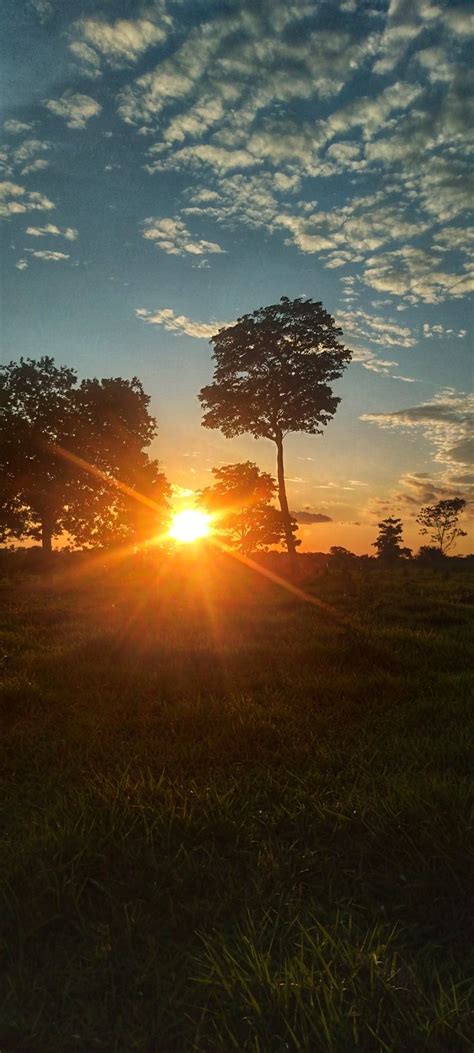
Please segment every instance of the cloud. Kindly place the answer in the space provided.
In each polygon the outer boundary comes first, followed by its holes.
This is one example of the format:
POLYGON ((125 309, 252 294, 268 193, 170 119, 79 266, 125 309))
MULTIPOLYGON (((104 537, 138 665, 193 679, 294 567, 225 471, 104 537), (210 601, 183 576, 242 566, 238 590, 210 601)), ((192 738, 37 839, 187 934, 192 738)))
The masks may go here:
POLYGON ((6 132, 10 134, 16 135, 23 134, 33 129, 33 124, 24 122, 14 119, 9 119, 4 122, 3 127, 6 132))
POLYGON ((29 0, 31 6, 37 15, 40 22, 42 24, 48 21, 54 14, 54 6, 51 0, 29 0))
POLYGON ((45 196, 37 192, 26 191, 24 187, 8 181, 4 181, 0 183, 0 218, 9 218, 14 215, 39 210, 50 210, 55 208, 55 204, 45 196))
MULTIPOLYGON (((155 139, 148 151, 145 167, 149 173, 190 169, 195 193, 183 212, 233 226, 236 222, 266 229, 306 254, 323 255, 324 266, 333 271, 365 261, 365 283, 409 302, 433 302, 466 295, 470 280, 443 259, 451 250, 438 224, 460 220, 473 197, 468 184, 470 165, 463 148, 472 120, 469 87, 468 20, 458 4, 448 14, 432 0, 390 0, 387 11, 365 5, 360 18, 354 20, 346 3, 329 19, 323 5, 275 0, 270 4, 211 5, 200 22, 169 26, 171 54, 120 91, 117 105, 124 120, 155 139), (326 211, 290 199, 303 176, 324 180, 350 173, 353 183, 366 173, 378 191, 348 198, 326 211), (408 248, 424 234, 423 252, 440 260, 434 277, 420 271, 423 262, 386 256, 408 248), (197 200, 209 181, 209 170, 216 174, 216 199, 197 200), (363 95, 346 90, 364 68, 367 82, 363 95), (312 119, 299 115, 299 102, 311 103, 312 119), (433 253, 427 238, 434 229, 440 234, 433 253), (343 86, 350 101, 338 104, 334 101, 343 86), (376 75, 371 77, 369 66, 375 62, 376 75), (390 84, 379 81, 390 72, 390 84)), ((468 250, 457 227, 450 228, 458 252, 468 250)))
POLYGON ((423 323, 423 337, 427 339, 437 338, 438 339, 443 339, 447 337, 452 337, 460 339, 464 339, 467 334, 467 330, 463 329, 456 331, 451 328, 446 328, 441 324, 437 324, 431 325, 427 323, 423 323))
POLYGON ((374 316, 361 309, 339 311, 337 317, 337 323, 344 329, 346 337, 349 341, 353 336, 357 339, 367 339, 378 345, 385 346, 399 346, 405 348, 413 347, 417 342, 409 327, 400 325, 381 316, 374 316))
POLYGON ((445 271, 442 267, 441 258, 424 249, 407 246, 369 258, 362 277, 365 283, 378 291, 386 292, 403 297, 410 303, 421 301, 427 303, 438 303, 450 297, 454 298, 461 297, 474 290, 474 279, 467 273, 463 275, 458 273, 445 271))
POLYGON ((418 473, 406 472, 401 475, 395 488, 383 499, 368 500, 367 513, 378 520, 388 514, 415 520, 423 506, 435 504, 442 500, 463 497, 468 503, 461 522, 465 527, 473 517, 474 477, 473 473, 418 473))
POLYGON ((42 259, 40 260, 47 261, 58 262, 69 259, 70 256, 61 252, 56 251, 44 250, 27 250, 33 258, 42 259))
POLYGON ((14 163, 17 165, 29 160, 40 152, 48 151, 51 148, 49 142, 36 139, 26 139, 14 150, 12 155, 14 163))
POLYGON ((78 93, 67 92, 59 99, 45 100, 44 105, 50 112, 57 116, 64 118, 68 127, 74 129, 84 129, 91 118, 98 115, 102 109, 101 105, 95 100, 89 96, 78 93))
POLYGON ((449 34, 462 37, 472 34, 474 30, 474 18, 467 4, 450 4, 439 5, 431 0, 390 0, 388 9, 386 26, 380 41, 379 55, 373 69, 378 75, 385 75, 393 70, 404 57, 407 51, 414 42, 427 31, 435 27, 439 33, 445 31, 449 34))
POLYGON ((46 152, 51 148, 51 144, 46 141, 32 138, 28 138, 18 145, 6 144, 0 156, 2 168, 5 174, 12 175, 16 169, 20 168, 20 175, 24 176, 33 172, 48 168, 48 161, 34 156, 40 152, 46 152))
POLYGON ((376 353, 370 349, 352 345, 352 361, 359 364, 366 370, 408 383, 416 383, 415 379, 394 373, 393 370, 398 367, 399 363, 395 360, 385 359, 377 357, 376 353))
MULTIPOLYGON (((171 56, 123 90, 119 102, 119 112, 125 121, 139 125, 153 121, 173 102, 190 99, 194 113, 209 99, 223 101, 224 111, 217 110, 207 126, 220 127, 223 122, 226 130, 246 132, 257 114, 266 110, 272 103, 335 95, 367 59, 375 45, 371 36, 364 36, 355 24, 335 18, 334 25, 318 24, 318 13, 312 5, 299 2, 288 4, 283 0, 273 0, 271 7, 267 4, 218 6, 201 24, 190 29, 186 38, 171 56)), ((173 137, 174 129, 169 127, 164 134, 173 137)), ((186 134, 194 134, 192 128, 181 130, 186 134)))
POLYGON ((100 57, 95 50, 83 41, 73 41, 69 46, 70 51, 79 64, 82 75, 87 77, 93 80, 99 78, 102 74, 100 57))
POLYGON ((151 18, 141 17, 134 19, 121 18, 111 22, 96 18, 84 18, 75 23, 74 31, 80 39, 71 42, 70 49, 75 57, 84 63, 89 74, 96 75, 100 68, 100 56, 113 66, 118 67, 135 62, 146 50, 163 42, 166 38, 171 22, 170 17, 162 13, 159 24, 151 18))
POLYGON ((49 166, 49 162, 47 160, 38 158, 29 163, 22 168, 20 172, 20 175, 24 176, 32 173, 38 171, 46 170, 49 166))
POLYGON ((458 464, 469 464, 474 452, 474 396, 446 388, 436 396, 431 402, 392 412, 363 414, 360 419, 384 428, 418 429, 426 440, 436 449, 435 461, 445 465, 458 464))
POLYGON ((225 251, 217 243, 193 238, 183 221, 177 218, 158 218, 150 217, 144 221, 142 235, 145 239, 153 241, 158 248, 171 255, 183 256, 187 254, 198 256, 209 254, 220 254, 225 251))
POLYGON ((74 241, 78 236, 78 230, 69 227, 61 228, 53 224, 48 224, 43 227, 38 227, 28 226, 25 233, 30 236, 37 237, 41 237, 49 235, 54 236, 61 236, 70 241, 74 241))
POLYGON ((176 315, 172 309, 168 308, 164 308, 154 312, 139 307, 135 312, 136 316, 148 324, 162 326, 169 331, 183 334, 195 338, 209 340, 217 333, 219 329, 230 324, 226 322, 219 322, 203 323, 194 321, 183 315, 176 315))
POLYGON ((301 511, 294 511, 290 514, 301 524, 315 524, 331 522, 333 521, 331 517, 322 513, 316 513, 305 510, 301 511))

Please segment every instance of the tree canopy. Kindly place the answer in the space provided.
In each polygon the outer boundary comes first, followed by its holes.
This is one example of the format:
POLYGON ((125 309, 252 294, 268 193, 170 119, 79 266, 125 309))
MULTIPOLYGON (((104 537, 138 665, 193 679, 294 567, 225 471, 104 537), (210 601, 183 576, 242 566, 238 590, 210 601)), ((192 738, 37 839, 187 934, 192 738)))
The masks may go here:
POLYGON ((378 558, 387 562, 393 562, 401 558, 409 558, 411 555, 411 550, 403 545, 403 524, 400 519, 393 517, 388 517, 379 524, 379 533, 377 538, 373 545, 376 549, 378 558))
POLYGON ((157 533, 169 491, 168 484, 155 459, 151 459, 146 451, 156 432, 156 421, 149 414, 149 399, 137 378, 87 379, 78 384, 77 373, 68 367, 56 366, 52 358, 45 356, 37 360, 23 358, 0 368, 0 529, 3 537, 40 539, 45 550, 51 549, 51 540, 66 531, 76 545, 103 545, 129 541, 138 542, 157 533))
POLYGON ((321 433, 336 411, 340 399, 333 394, 331 384, 341 376, 351 357, 351 352, 341 342, 342 332, 320 302, 309 299, 281 297, 280 303, 261 308, 238 319, 234 325, 223 328, 212 338, 215 365, 213 382, 202 389, 199 397, 204 410, 203 425, 209 428, 219 428, 227 438, 248 432, 256 438, 267 438, 277 445, 278 492, 288 551, 294 553, 295 547, 286 492, 283 456, 283 439, 291 432, 321 433))
MULTIPOLYGON (((276 484, 274 479, 269 473, 260 471, 254 462, 247 462, 231 464, 212 469, 215 482, 200 493, 200 504, 215 517, 215 533, 246 555, 285 542, 285 530, 281 512, 271 504, 276 492, 276 484)), ((296 521, 292 519, 293 533, 296 529, 296 521)))
POLYGON ((459 518, 467 504, 463 498, 456 498, 441 500, 436 504, 422 508, 416 521, 421 525, 421 534, 429 536, 434 545, 443 556, 454 546, 458 537, 466 536, 466 532, 459 527, 459 518))

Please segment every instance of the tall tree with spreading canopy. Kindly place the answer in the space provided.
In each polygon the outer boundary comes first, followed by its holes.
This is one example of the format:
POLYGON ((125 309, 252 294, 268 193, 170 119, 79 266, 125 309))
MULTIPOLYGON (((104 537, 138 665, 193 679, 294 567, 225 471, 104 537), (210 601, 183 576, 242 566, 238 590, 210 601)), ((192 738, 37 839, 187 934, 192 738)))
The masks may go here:
POLYGON ((351 351, 340 342, 342 332, 320 302, 299 298, 292 300, 283 296, 279 303, 261 308, 238 319, 236 324, 223 328, 213 337, 215 369, 212 383, 201 390, 199 397, 204 410, 203 423, 204 427, 220 429, 228 438, 248 432, 256 438, 267 438, 276 444, 278 495, 284 527, 286 547, 293 558, 296 548, 286 490, 284 464, 284 438, 294 431, 319 435, 332 418, 340 401, 332 392, 331 383, 341 376, 351 357, 351 351))
MULTIPOLYGON (((199 495, 199 502, 215 519, 214 532, 222 537, 243 554, 248 556, 254 552, 284 542, 285 534, 283 519, 281 512, 271 504, 276 492, 276 484, 274 479, 269 473, 261 471, 254 462, 247 462, 231 464, 211 469, 215 480, 213 485, 205 488, 199 495)), ((292 519, 293 535, 297 527, 296 520, 292 519)), ((295 545, 299 543, 295 537, 295 545)))
POLYGON ((466 536, 466 532, 459 527, 459 518, 466 505, 466 501, 462 498, 456 498, 441 500, 436 504, 422 508, 417 520, 421 527, 421 534, 428 535, 436 548, 441 555, 445 555, 454 545, 458 537, 466 536))
POLYGON ((148 412, 149 399, 137 378, 126 380, 119 378, 83 380, 79 385, 74 369, 55 365, 53 358, 45 356, 37 360, 23 358, 0 368, 0 534, 4 540, 30 538, 41 541, 44 552, 51 551, 53 538, 67 531, 73 543, 83 545, 105 545, 125 541, 138 542, 157 533, 165 509, 169 488, 156 460, 150 459, 146 451, 156 432, 156 422, 148 412))

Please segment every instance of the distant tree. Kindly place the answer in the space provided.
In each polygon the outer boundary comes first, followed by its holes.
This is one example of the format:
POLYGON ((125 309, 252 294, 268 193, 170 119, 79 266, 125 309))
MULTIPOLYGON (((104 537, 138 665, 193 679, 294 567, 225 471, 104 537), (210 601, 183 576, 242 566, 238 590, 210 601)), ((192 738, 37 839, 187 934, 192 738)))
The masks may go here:
POLYGON ((337 559, 341 559, 352 560, 357 558, 354 553, 342 546, 331 546, 329 553, 332 558, 337 559))
POLYGON ((388 517, 379 524, 379 534, 372 546, 376 548, 378 558, 386 562, 394 562, 401 558, 407 558, 411 557, 411 549, 403 546, 402 543, 403 525, 400 519, 392 517, 388 517))
POLYGON ((238 319, 236 324, 222 329, 213 337, 215 369, 212 383, 201 390, 199 397, 204 410, 203 425, 209 428, 219 428, 227 438, 247 432, 258 438, 267 438, 276 444, 278 493, 287 550, 293 556, 296 549, 294 532, 286 492, 283 450, 284 437, 292 432, 320 433, 334 415, 340 399, 334 396, 330 384, 341 376, 352 355, 339 340, 343 333, 319 302, 282 297, 279 303, 261 308, 238 319))
MULTIPOLYGON (((247 555, 270 546, 283 543, 285 539, 285 530, 282 514, 270 503, 276 492, 275 479, 268 473, 260 471, 254 462, 246 462, 226 465, 212 470, 215 481, 214 485, 206 488, 199 495, 200 504, 204 506, 210 514, 215 514, 215 528, 231 545, 247 555)), ((298 526, 292 517, 291 521, 293 534, 298 526)), ((300 543, 295 539, 295 545, 300 543)))
POLYGON ((102 544, 141 540, 157 531, 168 493, 168 485, 155 460, 149 458, 146 450, 156 431, 156 422, 148 413, 149 398, 137 379, 84 380, 79 385, 74 369, 56 366, 52 358, 46 356, 37 360, 25 359, 0 367, 0 531, 4 540, 28 538, 41 541, 44 552, 50 552, 53 538, 67 530, 76 544, 102 544), (142 495, 140 500, 134 499, 132 490, 142 495))
POLYGON ((459 518, 466 505, 466 500, 457 497, 452 499, 441 500, 436 504, 422 508, 417 519, 422 528, 420 533, 429 536, 434 546, 442 555, 446 555, 455 543, 458 537, 467 536, 465 531, 458 527, 459 518))
POLYGON ((342 546, 331 546, 329 553, 330 559, 328 568, 337 571, 346 571, 350 569, 357 563, 357 556, 349 550, 342 546))
POLYGON ((436 566, 444 563, 445 559, 444 555, 437 546, 422 545, 417 554, 417 560, 424 565, 429 566, 436 566))

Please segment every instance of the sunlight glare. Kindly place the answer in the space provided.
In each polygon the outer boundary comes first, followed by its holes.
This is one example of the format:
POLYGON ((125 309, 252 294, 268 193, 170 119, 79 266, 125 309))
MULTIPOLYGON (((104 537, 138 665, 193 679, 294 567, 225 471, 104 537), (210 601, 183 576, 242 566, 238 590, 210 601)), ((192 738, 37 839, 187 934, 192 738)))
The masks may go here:
POLYGON ((174 516, 169 532, 169 536, 178 543, 190 543, 210 535, 210 523, 209 516, 203 512, 195 509, 185 509, 174 516))

